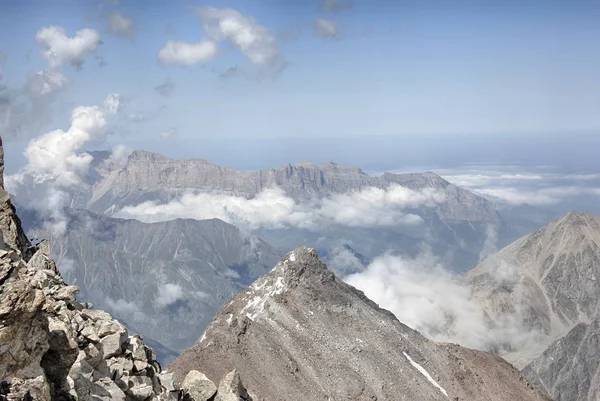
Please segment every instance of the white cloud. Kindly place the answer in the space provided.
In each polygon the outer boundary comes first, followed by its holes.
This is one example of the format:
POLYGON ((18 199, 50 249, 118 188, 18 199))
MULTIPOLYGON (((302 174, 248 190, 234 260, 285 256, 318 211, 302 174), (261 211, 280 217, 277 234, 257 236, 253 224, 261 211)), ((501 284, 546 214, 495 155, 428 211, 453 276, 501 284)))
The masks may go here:
POLYGON ((169 40, 164 47, 159 50, 158 57, 163 64, 175 64, 179 65, 190 66, 209 61, 215 58, 218 53, 218 48, 215 42, 208 40, 202 40, 197 43, 191 43, 169 40))
POLYGON ((108 21, 108 28, 109 32, 115 35, 125 37, 132 37, 135 32, 135 27, 132 19, 127 17, 122 14, 117 12, 114 12, 110 14, 108 21))
POLYGON ((134 302, 129 302, 123 299, 114 300, 107 296, 103 299, 109 312, 117 316, 122 316, 130 319, 134 321, 142 321, 148 318, 138 305, 134 302))
POLYGON ((107 160, 108 164, 114 167, 120 168, 124 167, 127 163, 129 156, 132 154, 133 150, 123 145, 117 145, 107 160))
POLYGON ((163 308, 173 304, 180 300, 184 298, 183 288, 180 285, 171 283, 166 284, 162 285, 158 288, 158 293, 156 298, 155 303, 158 308, 163 308))
POLYGON ((513 205, 518 205, 527 204, 535 206, 544 206, 557 204, 570 197, 585 195, 600 196, 600 188, 592 188, 571 186, 567 187, 544 188, 537 190, 533 190, 507 187, 503 188, 492 188, 474 189, 475 192, 487 197, 513 205))
POLYGON ((474 173, 472 174, 464 174, 442 175, 442 177, 455 185, 463 187, 477 187, 484 186, 501 182, 507 182, 524 181, 528 182, 533 181, 541 181, 545 179, 541 174, 522 174, 496 173, 498 174, 488 173, 484 174, 480 173, 474 173))
POLYGON ((118 95, 110 94, 103 107, 97 106, 79 106, 74 109, 71 116, 71 125, 67 131, 56 129, 30 141, 24 152, 27 162, 26 166, 18 173, 7 177, 7 185, 27 207, 40 211, 49 218, 46 223, 47 228, 55 235, 61 236, 66 228, 66 219, 63 213, 63 208, 68 202, 68 197, 64 189, 80 184, 88 169, 90 164, 93 159, 91 155, 82 151, 82 147, 88 142, 103 139, 107 132, 108 123, 107 118, 113 115, 118 109, 118 95))
POLYGON ((418 224, 422 221, 420 217, 407 212, 406 208, 432 207, 444 200, 444 195, 431 189, 417 191, 399 186, 392 186, 388 189, 370 188, 346 194, 336 194, 329 197, 301 203, 297 203, 280 188, 266 189, 251 199, 218 193, 187 193, 178 199, 165 204, 147 202, 134 206, 128 206, 118 212, 117 216, 145 221, 161 221, 179 218, 193 218, 199 220, 213 218, 218 218, 230 223, 250 229, 261 227, 281 228, 291 226, 314 230, 326 225, 336 224, 355 227, 365 227, 388 226, 399 224, 418 224))
POLYGON ((400 321, 435 341, 454 342, 467 347, 486 350, 519 349, 536 340, 539 333, 524 330, 518 313, 505 316, 503 322, 488 322, 481 306, 473 299, 470 287, 444 268, 429 252, 424 252, 413 260, 387 254, 376 259, 362 272, 348 276, 345 281, 359 289, 383 308, 390 310, 400 321))
POLYGON ((325 38, 334 38, 339 39, 341 31, 340 24, 336 21, 322 18, 318 18, 315 23, 315 30, 318 35, 325 38))
POLYGON ((251 63, 261 68, 278 69, 285 63, 283 57, 278 50, 275 36, 265 27, 259 24, 252 18, 232 9, 219 9, 209 6, 196 8, 195 12, 200 18, 204 28, 211 38, 216 41, 227 40, 231 41, 238 49, 241 53, 245 55, 251 63))
POLYGON ((161 139, 166 140, 172 139, 176 137, 177 133, 177 131, 175 128, 171 127, 165 131, 161 132, 159 135, 161 139))
POLYGON ((103 104, 104 109, 109 113, 113 115, 117 113, 122 109, 123 105, 123 99, 121 95, 113 93, 108 95, 103 104))
POLYGON ((64 28, 56 26, 50 26, 40 29, 36 34, 36 40, 47 49, 40 54, 49 62, 50 68, 56 68, 66 64, 70 64, 76 66, 82 66, 84 58, 88 53, 95 51, 100 44, 100 36, 97 31, 90 29, 84 29, 77 31, 73 37, 68 37, 64 28))

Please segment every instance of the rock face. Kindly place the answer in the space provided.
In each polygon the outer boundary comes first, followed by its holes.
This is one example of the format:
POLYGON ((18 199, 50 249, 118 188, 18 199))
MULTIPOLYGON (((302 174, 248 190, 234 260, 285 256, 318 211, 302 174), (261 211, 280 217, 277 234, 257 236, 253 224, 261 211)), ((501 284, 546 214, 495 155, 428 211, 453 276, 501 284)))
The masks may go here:
POLYGON ((466 277, 474 289, 475 296, 484 307, 493 322, 503 322, 506 316, 517 316, 525 331, 539 331, 545 340, 539 342, 540 347, 530 347, 509 357, 521 367, 532 361, 553 340, 565 334, 580 322, 591 322, 597 315, 600 290, 600 217, 581 213, 571 212, 562 218, 514 242, 467 273, 466 277))
MULTIPOLYGON (((217 219, 200 221, 183 219, 148 224, 133 220, 125 220, 96 215, 88 211, 69 209, 64 212, 68 215, 67 233, 63 236, 51 239, 54 257, 64 276, 65 281, 80 286, 82 298, 90 301, 98 307, 109 311, 130 329, 161 344, 177 353, 192 345, 223 304, 276 264, 282 256, 258 237, 243 233, 235 227, 217 219), (165 327, 177 327, 177 330, 165 330, 165 327)), ((163 354, 160 361, 170 361, 167 356, 163 354)))
POLYGON ((600 399, 600 345, 598 341, 600 337, 600 318, 596 319, 590 323, 578 323, 568 334, 552 343, 541 355, 523 369, 524 373, 534 382, 549 393, 555 401, 594 401, 600 399))
MULTIPOLYGON (((274 269, 231 300, 218 314, 194 347, 188 350, 169 367, 180 380, 191 370, 199 369, 214 381, 236 368, 253 399, 266 400, 393 400, 550 400, 545 394, 528 383, 521 373, 498 357, 450 344, 435 344, 401 323, 388 311, 381 309, 361 292, 341 281, 319 260, 314 249, 298 248, 286 256, 274 269)), ((236 378, 227 376, 228 387, 236 387, 236 378)))

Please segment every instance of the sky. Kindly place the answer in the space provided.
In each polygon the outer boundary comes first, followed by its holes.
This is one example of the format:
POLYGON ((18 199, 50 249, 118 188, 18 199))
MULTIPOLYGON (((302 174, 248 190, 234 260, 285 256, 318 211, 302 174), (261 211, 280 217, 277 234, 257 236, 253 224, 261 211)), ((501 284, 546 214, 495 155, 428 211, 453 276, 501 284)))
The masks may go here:
POLYGON ((29 140, 54 129, 67 129, 73 108, 100 104, 111 92, 121 95, 121 114, 93 146, 112 148, 119 144, 163 153, 173 157, 197 157, 243 169, 263 168, 306 159, 318 162, 331 160, 373 169, 392 169, 411 165, 456 164, 514 158, 526 163, 531 157, 552 163, 556 154, 581 168, 594 163, 593 146, 600 128, 600 23, 600 3, 589 1, 454 1, 330 0, 224 0, 202 1, 64 0, 50 2, 41 0, 0 0, 0 88, 0 127, 7 146, 7 171, 13 171, 26 162, 22 154, 29 140), (8 122, 7 103, 12 109, 8 122))

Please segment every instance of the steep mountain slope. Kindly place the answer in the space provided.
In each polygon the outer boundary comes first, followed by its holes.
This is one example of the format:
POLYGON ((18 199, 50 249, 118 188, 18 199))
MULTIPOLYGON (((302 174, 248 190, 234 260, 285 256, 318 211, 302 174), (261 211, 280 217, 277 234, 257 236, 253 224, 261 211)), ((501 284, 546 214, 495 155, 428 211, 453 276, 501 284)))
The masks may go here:
POLYGON ((544 394, 530 385, 518 371, 498 357, 450 344, 440 344, 430 341, 401 323, 389 312, 380 308, 357 290, 341 281, 320 262, 314 249, 298 248, 286 256, 274 269, 231 300, 218 314, 194 347, 188 350, 169 367, 181 378, 190 370, 199 368, 210 378, 219 377, 233 367, 237 368, 250 393, 260 400, 372 400, 376 399, 393 400, 549 400, 544 394))
POLYGON ((476 298, 480 300, 493 321, 501 321, 504 316, 518 314, 523 323, 525 329, 538 330, 552 340, 564 334, 578 323, 591 321, 595 316, 599 302, 600 284, 600 217, 581 213, 571 212, 562 218, 514 242, 483 262, 467 273, 466 277, 474 289, 476 298))
POLYGON ((235 227, 217 219, 201 221, 191 220, 177 220, 148 224, 133 220, 123 220, 100 216, 84 210, 67 209, 68 222, 66 235, 51 239, 53 253, 66 281, 81 288, 81 296, 118 317, 131 329, 177 352, 191 346, 224 302, 272 267, 281 258, 270 246, 257 237, 243 234, 235 227))
POLYGON ((528 377, 551 395, 555 401, 594 401, 600 399, 600 346, 599 342, 600 334, 600 317, 589 323, 578 323, 568 334, 552 343, 541 355, 522 370, 528 377))

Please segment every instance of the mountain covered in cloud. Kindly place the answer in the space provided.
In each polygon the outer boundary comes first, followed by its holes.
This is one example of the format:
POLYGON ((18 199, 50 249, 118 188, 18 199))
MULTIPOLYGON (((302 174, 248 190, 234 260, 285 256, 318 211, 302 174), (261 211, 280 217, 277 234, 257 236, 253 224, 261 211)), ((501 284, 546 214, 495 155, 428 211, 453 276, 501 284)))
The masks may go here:
POLYGON ((51 237, 52 253, 66 281, 81 288, 81 297, 110 312, 130 328, 164 347, 160 353, 164 362, 194 343, 199 333, 203 331, 222 304, 272 267, 281 257, 267 243, 254 236, 244 234, 235 227, 217 219, 200 221, 192 219, 150 223, 101 216, 85 210, 66 209, 65 213, 68 220, 66 232, 63 236, 51 237))
POLYGON ((89 171, 79 186, 68 190, 71 205, 98 213, 148 222, 164 221, 179 218, 209 219, 218 218, 245 230, 255 232, 277 248, 286 251, 302 243, 321 249, 332 249, 346 244, 368 259, 372 259, 389 250, 412 255, 418 254, 424 242, 431 247, 451 270, 463 271, 476 264, 482 256, 547 222, 538 215, 531 219, 526 215, 499 212, 494 203, 469 191, 453 185, 434 173, 386 174, 371 176, 356 168, 329 163, 318 165, 309 163, 289 164, 279 168, 245 172, 218 166, 203 160, 174 160, 158 154, 142 151, 117 156, 104 152, 95 152, 89 171))
POLYGON ((545 394, 533 386, 514 368, 499 357, 451 344, 435 343, 401 323, 389 312, 380 308, 360 291, 340 280, 319 260, 315 250, 302 247, 291 252, 272 270, 230 301, 217 315, 197 343, 168 367, 181 379, 196 368, 214 380, 229 370, 237 368, 249 392, 255 400, 350 400, 400 399, 413 400, 550 400, 545 394))

